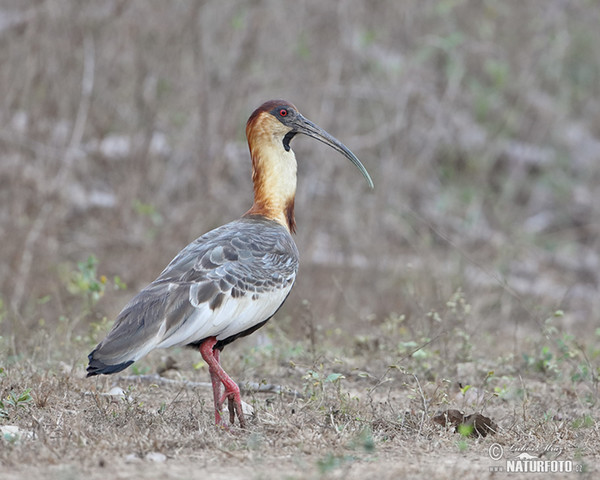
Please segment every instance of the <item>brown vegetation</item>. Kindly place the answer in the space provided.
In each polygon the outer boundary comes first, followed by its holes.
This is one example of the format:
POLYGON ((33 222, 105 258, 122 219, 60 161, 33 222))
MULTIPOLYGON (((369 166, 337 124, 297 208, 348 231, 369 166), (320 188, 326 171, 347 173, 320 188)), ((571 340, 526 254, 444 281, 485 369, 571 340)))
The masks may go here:
MULTIPOLYGON (((0 4, 0 408, 0 426, 15 426, 27 433, 22 439, 0 440, 2 478, 19 478, 27 467, 62 478, 143 475, 147 478, 213 477, 224 467, 230 477, 280 478, 282 467, 290 477, 360 477, 377 464, 381 477, 480 478, 490 471, 489 445, 559 446, 562 457, 593 471, 598 464, 598 406, 600 279, 600 10, 595 2, 410 1, 268 2, 6 0, 0 4), (296 210, 301 267, 298 281, 284 308, 265 329, 227 348, 223 363, 240 383, 265 381, 303 392, 303 398, 254 393, 255 418, 249 432, 213 430, 208 390, 186 386, 184 380, 207 381, 198 353, 177 350, 176 383, 151 385, 111 377, 96 382, 82 379, 86 355, 133 293, 154 279, 174 254, 199 235, 242 214, 252 205, 251 162, 244 136, 245 121, 254 108, 268 98, 284 98, 352 149, 374 177, 375 191, 370 193, 357 171, 333 151, 301 137, 292 142, 299 164, 296 210), (501 433, 481 438, 462 436, 431 421, 440 412, 454 409, 484 415, 498 424, 501 433), (129 393, 127 398, 104 400, 114 383, 129 393), (167 462, 152 465, 149 453, 164 453, 167 462)), ((161 362, 160 352, 137 365, 134 373, 154 373, 161 362)))

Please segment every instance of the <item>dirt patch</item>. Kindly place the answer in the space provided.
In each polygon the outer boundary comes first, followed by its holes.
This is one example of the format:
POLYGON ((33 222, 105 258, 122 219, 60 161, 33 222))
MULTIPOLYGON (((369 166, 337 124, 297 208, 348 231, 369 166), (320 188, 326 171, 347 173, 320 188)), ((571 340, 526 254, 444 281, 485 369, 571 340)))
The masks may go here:
POLYGON ((307 371, 297 363, 293 368, 296 374, 276 378, 278 382, 301 395, 256 392, 256 385, 243 390, 243 400, 253 405, 255 413, 246 432, 232 426, 228 431, 214 427, 210 387, 203 371, 171 372, 169 382, 162 382, 160 377, 142 377, 142 382, 129 377, 102 378, 97 381, 82 378, 83 370, 42 372, 36 367, 15 365, 3 370, 0 385, 3 400, 31 388, 30 393, 14 405, 5 402, 2 424, 18 427, 20 433, 12 439, 5 436, 0 451, 3 479, 21 478, 25 474, 54 479, 71 478, 343 478, 447 478, 484 478, 493 474, 492 469, 507 469, 507 460, 530 462, 534 460, 567 461, 591 478, 599 465, 597 407, 589 405, 589 384, 570 385, 530 378, 489 378, 485 385, 466 389, 443 380, 428 380, 404 370, 387 368, 376 358, 371 367, 383 373, 378 377, 350 370, 341 360, 322 358, 307 371), (499 432, 485 437, 458 433, 452 424, 442 428, 433 418, 449 406, 482 412, 499 425, 499 432), (532 457, 521 461, 516 457, 524 453, 532 457), (471 396, 467 395, 471 388, 480 390, 471 396), (336 370, 335 376, 319 374, 336 370), (501 459, 496 458, 498 448, 503 451, 501 459))

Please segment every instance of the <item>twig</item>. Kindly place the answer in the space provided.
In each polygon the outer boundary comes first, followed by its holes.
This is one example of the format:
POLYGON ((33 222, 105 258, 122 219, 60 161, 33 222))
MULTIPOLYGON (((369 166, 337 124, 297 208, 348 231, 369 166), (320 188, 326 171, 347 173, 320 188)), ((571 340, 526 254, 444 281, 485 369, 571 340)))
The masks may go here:
MULTIPOLYGON (((196 382, 185 380, 178 380, 162 377, 156 374, 150 375, 131 375, 119 377, 123 380, 144 383, 153 383, 167 385, 180 385, 192 388, 212 388, 212 383, 208 382, 196 382)), ((272 384, 266 384, 254 382, 245 382, 239 386, 244 392, 259 393, 272 393, 290 396, 297 398, 304 398, 303 394, 295 390, 280 385, 272 384)))
POLYGON ((51 215, 56 207, 55 203, 49 201, 51 196, 59 191, 74 162, 81 144, 88 115, 94 83, 95 67, 95 49, 92 35, 87 35, 84 39, 83 45, 84 49, 84 60, 80 102, 70 140, 64 155, 64 158, 55 177, 49 183, 45 193, 45 203, 39 211, 25 240, 23 252, 16 277, 15 284, 11 300, 11 307, 14 313, 19 314, 34 256, 34 247, 51 215))
POLYGON ((424 422, 427 414, 428 408, 427 401, 426 399, 420 383, 416 374, 412 375, 417 385, 419 394, 420 394, 421 399, 423 407, 423 411, 421 415, 421 421, 419 425, 419 429, 418 434, 420 436, 422 432, 424 422))
POLYGON ((241 461, 245 460, 245 458, 230 451, 224 449, 217 446, 218 447, 213 447, 215 448, 226 455, 239 461, 241 461))

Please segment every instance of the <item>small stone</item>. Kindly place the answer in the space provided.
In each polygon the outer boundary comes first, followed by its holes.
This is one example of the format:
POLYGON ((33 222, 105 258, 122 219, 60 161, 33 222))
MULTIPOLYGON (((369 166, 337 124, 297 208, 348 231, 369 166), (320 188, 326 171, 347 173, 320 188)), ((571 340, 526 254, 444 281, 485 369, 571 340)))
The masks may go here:
POLYGON ((116 386, 112 388, 107 393, 103 393, 102 395, 108 397, 113 401, 125 400, 130 401, 131 401, 131 397, 126 394, 126 392, 120 387, 116 386))
POLYGON ((124 390, 120 387, 116 386, 110 389, 107 395, 113 396, 117 396, 120 397, 125 398, 126 394, 124 390))
POLYGON ((132 453, 125 456, 125 463, 129 464, 136 463, 140 463, 141 461, 141 460, 137 455, 132 453))
POLYGON ((13 443, 17 443, 23 440, 35 439, 35 433, 30 431, 24 430, 17 426, 13 425, 5 425, 0 427, 0 433, 2 438, 6 441, 13 443))
POLYGON ((162 463, 166 461, 167 457, 163 454, 159 452, 150 452, 145 455, 145 460, 151 462, 162 463))

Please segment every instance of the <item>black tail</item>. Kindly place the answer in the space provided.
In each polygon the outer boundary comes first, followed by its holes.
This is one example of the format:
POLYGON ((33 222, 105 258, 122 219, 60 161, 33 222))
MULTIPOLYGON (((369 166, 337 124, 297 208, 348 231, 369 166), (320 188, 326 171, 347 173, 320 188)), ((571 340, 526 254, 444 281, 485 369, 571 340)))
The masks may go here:
POLYGON ((88 355, 89 363, 87 370, 87 377, 103 374, 111 374, 119 372, 123 370, 135 362, 133 360, 127 361, 119 364, 113 365, 108 365, 99 360, 94 358, 95 350, 88 355))

